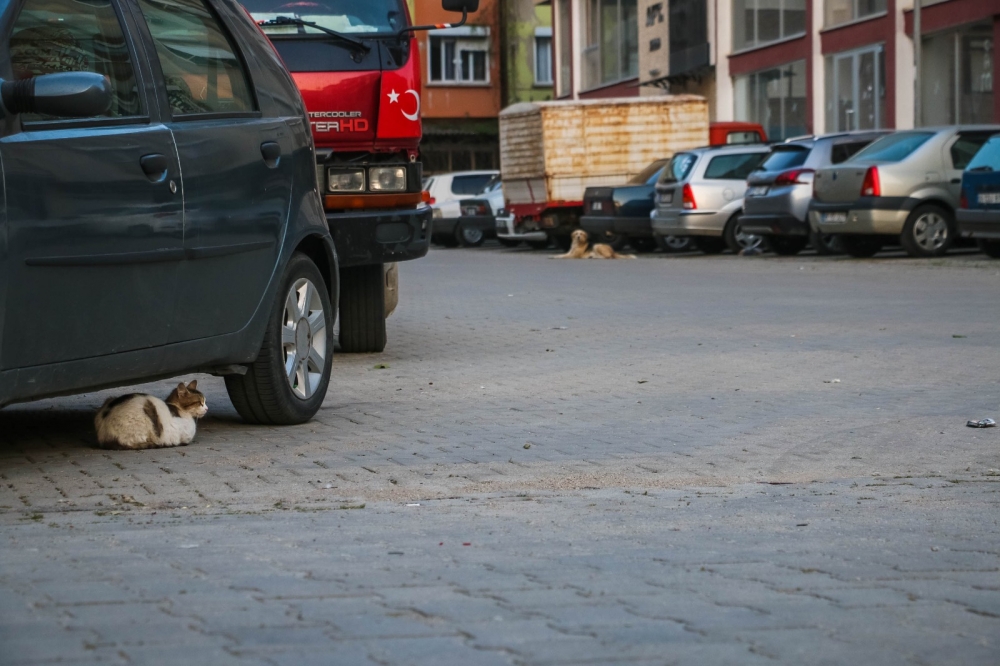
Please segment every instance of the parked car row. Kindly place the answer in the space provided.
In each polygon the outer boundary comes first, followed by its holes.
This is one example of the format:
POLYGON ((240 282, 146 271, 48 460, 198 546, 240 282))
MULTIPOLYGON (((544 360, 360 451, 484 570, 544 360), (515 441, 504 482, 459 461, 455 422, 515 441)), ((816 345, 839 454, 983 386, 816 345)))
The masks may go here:
MULTIPOLYGON (((623 186, 586 188, 580 226, 595 240, 621 249, 628 245, 637 252, 699 250, 707 254, 756 248, 769 249, 780 255, 795 255, 810 245, 821 255, 842 253, 869 258, 888 245, 899 245, 912 257, 940 257, 964 237, 975 238, 981 250, 992 258, 1000 256, 1000 125, 955 126, 899 131, 858 131, 797 138, 780 143, 712 146, 683 151, 653 162, 623 186)), ((515 232, 513 219, 502 207, 502 184, 495 177, 485 192, 455 204, 460 213, 457 220, 443 215, 435 219, 435 237, 441 244, 474 246, 483 243, 492 218, 496 236, 507 247, 526 241, 535 248, 549 247, 549 238, 541 231, 536 239, 515 232)))

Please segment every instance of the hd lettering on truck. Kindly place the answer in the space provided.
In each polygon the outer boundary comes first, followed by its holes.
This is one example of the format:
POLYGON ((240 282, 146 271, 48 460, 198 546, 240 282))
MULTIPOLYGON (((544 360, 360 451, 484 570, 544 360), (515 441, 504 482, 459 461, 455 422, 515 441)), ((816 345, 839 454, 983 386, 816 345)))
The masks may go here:
POLYGON ((317 112, 309 112, 311 126, 315 134, 333 132, 367 132, 369 128, 369 122, 363 118, 361 111, 321 111, 317 112))

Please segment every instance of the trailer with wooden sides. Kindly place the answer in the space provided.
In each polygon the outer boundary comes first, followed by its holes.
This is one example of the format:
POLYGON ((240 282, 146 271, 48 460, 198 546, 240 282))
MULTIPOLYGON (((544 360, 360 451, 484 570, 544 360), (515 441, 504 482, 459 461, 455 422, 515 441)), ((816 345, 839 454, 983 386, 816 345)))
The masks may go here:
POLYGON ((520 103, 503 110, 499 115, 502 180, 508 214, 503 224, 498 218, 498 233, 510 241, 523 239, 538 247, 554 240, 560 247, 568 247, 570 233, 578 227, 583 210, 583 195, 587 186, 614 186, 624 184, 655 160, 669 157, 675 152, 709 144, 708 102, 702 97, 693 95, 667 95, 658 97, 520 103))

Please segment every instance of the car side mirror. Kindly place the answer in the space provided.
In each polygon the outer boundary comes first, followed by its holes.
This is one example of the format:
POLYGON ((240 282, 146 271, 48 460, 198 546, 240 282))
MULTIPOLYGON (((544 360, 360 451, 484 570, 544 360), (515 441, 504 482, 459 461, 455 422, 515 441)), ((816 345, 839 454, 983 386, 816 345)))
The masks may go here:
POLYGON ((442 0, 442 7, 445 11, 462 12, 472 13, 477 11, 479 7, 479 0, 442 0))
POLYGON ((0 100, 2 104, 2 112, 11 114, 35 113, 63 117, 90 117, 103 115, 109 110, 112 100, 111 84, 107 76, 89 72, 68 72, 43 75, 21 80, 0 82, 0 100))

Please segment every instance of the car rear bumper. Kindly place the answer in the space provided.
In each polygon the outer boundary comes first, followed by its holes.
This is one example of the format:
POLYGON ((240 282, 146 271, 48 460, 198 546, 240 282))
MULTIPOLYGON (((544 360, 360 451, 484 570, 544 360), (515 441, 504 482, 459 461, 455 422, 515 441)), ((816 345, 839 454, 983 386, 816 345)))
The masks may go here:
POLYGON ((1000 211, 992 210, 977 210, 959 209, 956 215, 958 228, 960 235, 968 237, 990 239, 1000 239, 1000 211))
POLYGON ((326 212, 326 219, 333 238, 341 268, 354 266, 406 261, 423 257, 428 253, 432 223, 431 207, 424 206, 416 209, 367 211, 357 210, 336 213, 326 212))
POLYGON ((716 211, 685 211, 658 213, 652 218, 651 227, 654 235, 661 236, 722 236, 727 220, 724 215, 716 211))
POLYGON ((634 217, 592 216, 582 216, 580 220, 580 226, 592 236, 598 236, 606 234, 620 234, 632 237, 652 237, 651 221, 648 216, 638 218, 634 217))
POLYGON ((810 224, 824 234, 860 234, 897 235, 901 233, 907 217, 914 206, 908 205, 909 199, 903 198, 880 198, 873 197, 849 203, 822 203, 814 201, 810 207, 809 214, 810 224), (842 214, 841 220, 830 220, 830 214, 842 214))
POLYGON ((740 219, 743 232, 758 235, 785 236, 808 236, 810 231, 809 221, 802 221, 791 215, 749 215, 744 213, 740 219))

